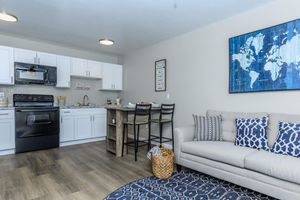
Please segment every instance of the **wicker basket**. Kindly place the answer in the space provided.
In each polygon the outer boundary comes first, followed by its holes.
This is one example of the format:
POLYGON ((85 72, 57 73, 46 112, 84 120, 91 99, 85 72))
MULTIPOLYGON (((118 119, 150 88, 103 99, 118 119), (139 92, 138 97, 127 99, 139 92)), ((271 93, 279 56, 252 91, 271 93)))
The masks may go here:
POLYGON ((162 156, 157 156, 153 155, 152 158, 152 169, 154 176, 160 179, 165 179, 171 177, 174 169, 174 154, 172 150, 162 147, 161 148, 162 156))

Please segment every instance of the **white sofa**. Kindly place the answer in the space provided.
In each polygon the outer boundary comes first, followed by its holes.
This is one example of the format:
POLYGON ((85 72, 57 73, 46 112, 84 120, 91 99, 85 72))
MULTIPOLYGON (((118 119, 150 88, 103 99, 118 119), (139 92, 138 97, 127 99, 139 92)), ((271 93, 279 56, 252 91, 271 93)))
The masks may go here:
POLYGON ((268 137, 269 146, 272 147, 277 138, 279 126, 279 121, 294 122, 300 122, 300 115, 293 115, 269 113, 244 113, 224 112, 208 110, 207 116, 222 115, 222 132, 224 141, 219 142, 213 141, 194 141, 194 126, 192 125, 175 129, 175 157, 177 165, 186 167, 233 183, 259 192, 277 198, 287 200, 300 200, 300 158, 276 154, 260 150, 256 150, 251 148, 236 146, 234 144, 236 134, 235 121, 236 118, 253 118, 265 116, 269 116, 268 137))

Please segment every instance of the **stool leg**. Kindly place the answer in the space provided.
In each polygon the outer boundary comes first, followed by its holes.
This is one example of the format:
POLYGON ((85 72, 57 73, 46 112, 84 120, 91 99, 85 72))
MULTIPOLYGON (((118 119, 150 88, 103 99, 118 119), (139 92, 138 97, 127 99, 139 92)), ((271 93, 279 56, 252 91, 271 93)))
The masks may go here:
POLYGON ((174 132, 173 121, 171 122, 172 134, 172 146, 174 152, 174 132))
POLYGON ((151 122, 149 122, 148 125, 148 152, 150 150, 151 146, 151 122))
POLYGON ((123 128, 123 132, 122 145, 122 158, 124 154, 125 137, 125 129, 126 125, 124 123, 123 128))
POLYGON ((136 126, 134 123, 134 145, 135 157, 135 161, 137 161, 137 146, 136 141, 137 143, 136 134, 136 126))
POLYGON ((160 133, 160 148, 162 145, 162 135, 163 127, 163 123, 159 123, 160 133))
MULTIPOLYGON (((128 141, 128 134, 129 136, 128 131, 128 127, 127 125, 126 134, 126 141, 128 144, 129 139, 128 141)), ((127 153, 127 155, 129 150, 127 149, 129 149, 129 145, 126 145, 127 153)))
POLYGON ((139 135, 140 131, 139 133, 140 129, 140 125, 138 125, 137 132, 137 151, 138 153, 139 141, 139 135))

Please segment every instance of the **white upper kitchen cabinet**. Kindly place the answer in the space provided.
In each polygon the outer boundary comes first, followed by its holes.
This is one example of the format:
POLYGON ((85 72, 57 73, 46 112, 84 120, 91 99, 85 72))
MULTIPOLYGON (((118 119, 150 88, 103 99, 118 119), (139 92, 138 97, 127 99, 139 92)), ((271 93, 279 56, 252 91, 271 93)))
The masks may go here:
POLYGON ((14 51, 14 61, 17 62, 33 64, 36 64, 50 66, 56 66, 56 60, 57 55, 48 53, 40 52, 38 52, 30 50, 15 48, 14 51))
POLYGON ((71 72, 71 58, 66 56, 57 56, 57 82, 56 87, 61 88, 70 88, 71 72))
POLYGON ((83 77, 87 77, 88 76, 87 67, 88 63, 87 60, 83 59, 75 58, 71 58, 71 76, 83 77))
POLYGON ((113 73, 112 72, 113 76, 113 80, 114 88, 116 90, 122 90, 123 88, 123 67, 120 65, 113 65, 112 69, 113 73))
POLYGON ((102 74, 103 78, 102 83, 102 90, 122 90, 123 88, 123 69, 122 65, 113 64, 107 63, 103 63, 102 70, 102 74))
POLYGON ((0 137, 0 150, 5 150, 14 149, 15 147, 15 125, 14 114, 14 110, 2 110, 4 111, 0 111, 0 128, 1 132, 0 137))
POLYGON ((0 46, 0 84, 9 85, 13 85, 14 83, 14 65, 13 52, 13 48, 10 47, 0 46))
POLYGON ((37 64, 37 52, 35 51, 28 50, 24 49, 14 48, 14 60, 15 62, 28 63, 33 64, 37 64))
POLYGON ((103 75, 102 84, 102 89, 105 90, 112 90, 113 88, 112 77, 112 73, 113 73, 111 69, 111 68, 108 63, 104 63, 102 67, 102 77, 103 75))
POLYGON ((36 60, 37 60, 36 64, 44 65, 49 66, 56 66, 57 64, 57 55, 48 53, 41 52, 37 52, 37 56, 36 60))
POLYGON ((92 78, 101 79, 102 77, 102 63, 100 62, 92 61, 88 60, 87 69, 88 73, 88 77, 92 78))

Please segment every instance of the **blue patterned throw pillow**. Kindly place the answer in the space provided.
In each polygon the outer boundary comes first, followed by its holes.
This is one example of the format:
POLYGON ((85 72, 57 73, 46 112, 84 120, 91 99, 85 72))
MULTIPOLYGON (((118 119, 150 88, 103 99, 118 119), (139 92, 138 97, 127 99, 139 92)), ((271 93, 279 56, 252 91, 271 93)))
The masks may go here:
POLYGON ((278 154, 290 155, 295 157, 300 158, 300 124, 298 123, 279 122, 279 135, 271 151, 278 154))
POLYGON ((251 119, 236 119, 237 135, 235 143, 235 145, 249 147, 257 149, 263 149, 269 151, 268 143, 267 138, 266 128, 268 124, 268 117, 261 117, 263 118, 251 119))

